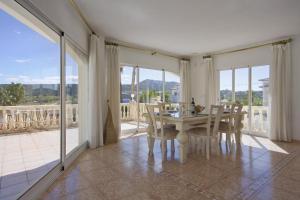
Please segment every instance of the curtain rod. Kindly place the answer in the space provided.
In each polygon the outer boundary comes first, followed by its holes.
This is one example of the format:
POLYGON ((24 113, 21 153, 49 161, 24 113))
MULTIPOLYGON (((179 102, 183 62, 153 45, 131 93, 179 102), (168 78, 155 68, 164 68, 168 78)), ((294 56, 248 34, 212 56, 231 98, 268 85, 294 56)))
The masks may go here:
POLYGON ((277 41, 278 42, 272 42, 259 45, 257 45, 245 48, 238 49, 236 50, 226 51, 218 53, 213 53, 206 56, 203 56, 203 59, 208 58, 210 58, 212 56, 225 54, 232 53, 236 52, 243 51, 247 50, 261 47, 266 46, 272 45, 285 44, 292 42, 292 40, 290 37, 289 39, 277 41))
POLYGON ((160 55, 169 57, 181 60, 191 61, 189 60, 191 59, 187 58, 174 56, 169 54, 160 52, 155 50, 148 49, 136 47, 131 47, 133 46, 118 43, 107 41, 105 41, 106 46, 107 45, 110 45, 119 46, 132 49, 139 50, 151 53, 151 55, 158 55, 158 54, 160 55))

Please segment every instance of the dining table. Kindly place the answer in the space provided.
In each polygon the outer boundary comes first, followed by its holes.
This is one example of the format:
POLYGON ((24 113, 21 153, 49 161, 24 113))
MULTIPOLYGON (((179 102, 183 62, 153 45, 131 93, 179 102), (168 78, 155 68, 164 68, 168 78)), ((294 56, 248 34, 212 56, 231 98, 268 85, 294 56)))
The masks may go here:
MULTIPOLYGON (((199 113, 195 114, 188 111, 184 112, 174 111, 165 111, 162 115, 163 122, 167 124, 174 124, 178 133, 176 137, 177 142, 178 140, 179 146, 179 151, 180 163, 185 163, 187 159, 188 149, 188 138, 187 131, 194 125, 203 123, 203 124, 207 123, 209 115, 208 113, 204 112, 199 113)), ((242 111, 240 114, 239 120, 239 124, 235 137, 236 144, 239 146, 241 141, 241 131, 243 127, 242 120, 243 122, 244 116, 248 112, 242 111)), ((224 112, 221 117, 223 121, 224 120, 229 119, 231 115, 230 112, 224 111, 224 112)), ((152 123, 148 123, 147 132, 149 133, 153 128, 151 124, 152 123)), ((143 113, 147 120, 148 118, 147 113, 143 113)), ((157 119, 161 116, 157 113, 157 119)), ((213 119, 215 117, 212 117, 212 121, 213 119)))

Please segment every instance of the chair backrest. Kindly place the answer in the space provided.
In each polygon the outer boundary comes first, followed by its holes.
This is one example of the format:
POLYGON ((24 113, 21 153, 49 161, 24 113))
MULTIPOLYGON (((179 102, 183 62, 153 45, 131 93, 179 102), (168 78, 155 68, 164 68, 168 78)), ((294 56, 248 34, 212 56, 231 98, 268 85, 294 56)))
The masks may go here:
POLYGON ((240 104, 234 104, 234 107, 232 109, 232 113, 233 117, 231 118, 233 121, 233 125, 235 133, 238 129, 240 125, 241 121, 241 114, 243 106, 243 105, 239 103, 240 104))
POLYGON ((171 105, 172 107, 171 103, 163 102, 159 102, 158 105, 161 105, 163 110, 163 111, 170 110, 171 110, 171 105))
POLYGON ((224 106, 220 105, 211 105, 210 110, 209 116, 208 118, 207 131, 207 135, 210 135, 212 132, 212 136, 215 136, 218 132, 221 119, 222 115, 224 111, 224 106), (211 129, 212 122, 214 119, 213 128, 212 126, 213 130, 211 132, 210 128, 211 129))
POLYGON ((161 131, 161 132, 160 136, 163 137, 164 135, 163 130, 162 126, 163 127, 162 113, 163 109, 161 104, 157 105, 147 105, 146 103, 146 109, 149 116, 149 121, 151 126, 152 124, 153 128, 153 132, 155 137, 158 137, 158 123, 160 123, 161 131), (155 110, 158 110, 158 113, 155 112, 155 110), (159 118, 159 120, 156 119, 159 118))

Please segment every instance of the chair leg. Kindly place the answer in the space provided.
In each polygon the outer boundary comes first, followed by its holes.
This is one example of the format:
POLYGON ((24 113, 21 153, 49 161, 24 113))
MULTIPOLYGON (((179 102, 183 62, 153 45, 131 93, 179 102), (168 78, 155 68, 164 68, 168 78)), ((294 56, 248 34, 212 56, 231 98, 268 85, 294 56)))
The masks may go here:
POLYGON ((205 155, 205 150, 206 146, 205 143, 205 139, 203 138, 201 138, 201 147, 202 155, 205 155))
POLYGON ((207 138, 205 144, 206 142, 206 157, 208 161, 210 158, 210 138, 207 138))
POLYGON ((221 131, 219 134, 219 143, 220 145, 222 141, 222 137, 223 133, 221 131))
POLYGON ((155 138, 148 136, 147 137, 149 151, 148 154, 151 155, 153 155, 153 151, 155 140, 155 138))
POLYGON ((162 159, 163 161, 166 160, 166 152, 167 154, 166 145, 166 141, 165 140, 161 140, 161 145, 162 155, 162 159))
POLYGON ((191 151, 192 152, 194 152, 195 144, 195 138, 192 136, 190 136, 190 141, 191 147, 190 145, 191 151))
POLYGON ((175 151, 175 142, 173 138, 171 141, 171 152, 174 153, 175 151))

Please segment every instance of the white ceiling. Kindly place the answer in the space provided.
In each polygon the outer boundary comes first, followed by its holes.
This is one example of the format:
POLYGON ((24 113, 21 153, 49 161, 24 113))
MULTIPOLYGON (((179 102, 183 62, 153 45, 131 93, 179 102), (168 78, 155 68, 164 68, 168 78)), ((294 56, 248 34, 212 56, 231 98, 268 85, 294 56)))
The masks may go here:
POLYGON ((75 0, 89 23, 97 32, 105 35, 106 37, 131 44, 169 52, 181 55, 190 55, 194 53, 205 53, 230 48, 292 35, 300 33, 300 0, 75 0))

